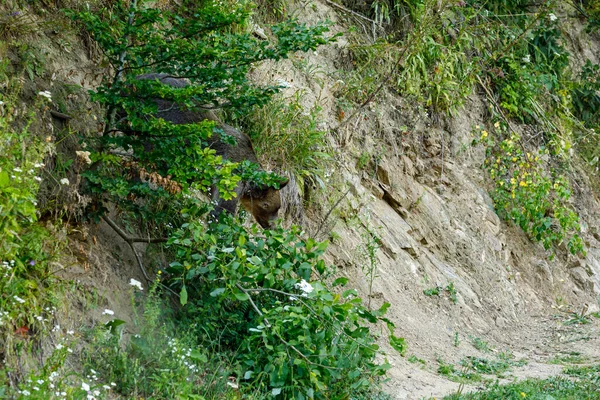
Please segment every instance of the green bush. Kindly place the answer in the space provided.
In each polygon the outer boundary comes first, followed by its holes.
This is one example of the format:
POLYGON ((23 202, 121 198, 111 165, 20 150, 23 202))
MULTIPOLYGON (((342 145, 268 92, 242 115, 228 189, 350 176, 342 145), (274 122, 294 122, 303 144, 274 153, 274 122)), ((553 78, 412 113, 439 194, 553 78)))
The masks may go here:
POLYGON ((579 217, 570 202, 571 194, 569 180, 563 175, 547 172, 542 159, 549 156, 548 150, 542 149, 536 152, 529 152, 524 149, 520 137, 515 133, 511 133, 506 139, 501 139, 506 130, 505 126, 497 122, 494 126, 494 134, 490 135, 486 130, 479 130, 477 142, 482 142, 486 147, 486 158, 484 165, 493 183, 491 195, 498 213, 501 217, 515 222, 532 239, 542 243, 545 249, 549 249, 564 242, 571 254, 586 253, 580 235, 579 217))
MULTIPOLYGON (((233 163, 225 160, 208 146, 208 137, 219 134, 212 121, 176 125, 156 117, 157 109, 156 98, 171 102, 184 110, 199 111, 206 108, 225 108, 235 115, 244 114, 253 107, 264 105, 280 88, 275 84, 263 87, 251 83, 247 76, 252 65, 263 60, 279 60, 298 50, 311 50, 328 41, 323 35, 328 30, 325 24, 308 27, 291 19, 270 27, 273 41, 260 40, 242 30, 250 17, 251 3, 247 2, 187 2, 176 10, 153 8, 152 2, 140 0, 136 2, 117 1, 111 8, 98 12, 87 11, 69 12, 73 19, 81 22, 98 43, 115 72, 113 76, 107 76, 99 89, 92 94, 93 98, 107 108, 105 133, 92 144, 94 165, 85 175, 91 191, 100 202, 108 200, 130 209, 139 210, 141 204, 148 207, 149 201, 139 202, 139 198, 152 199, 177 195, 191 188, 204 191, 214 185, 224 199, 232 198, 233 190, 242 176, 251 178, 258 183, 273 186, 282 181, 280 177, 259 171, 247 163, 233 163), (155 72, 188 79, 190 86, 175 88, 150 80, 137 80, 136 75, 155 72), (142 174, 151 179, 139 179, 142 174)), ((222 141, 232 140, 223 135, 222 141)))
MULTIPOLYGON (((171 277, 170 281, 180 289, 184 320, 187 325, 197 327, 196 335, 212 347, 235 352, 235 359, 243 369, 240 379, 248 388, 257 388, 285 398, 340 398, 369 389, 389 366, 375 364, 374 357, 380 351, 366 325, 383 320, 394 327, 382 317, 389 304, 376 311, 369 311, 362 303, 355 290, 333 291, 323 282, 329 271, 320 256, 325 251, 326 243, 318 243, 310 239, 301 239, 299 228, 267 230, 260 236, 230 221, 213 224, 208 230, 201 222, 191 222, 183 226, 170 240, 170 245, 178 258, 166 271, 171 277)), ((345 284, 346 278, 340 278, 333 283, 333 287, 345 284)))

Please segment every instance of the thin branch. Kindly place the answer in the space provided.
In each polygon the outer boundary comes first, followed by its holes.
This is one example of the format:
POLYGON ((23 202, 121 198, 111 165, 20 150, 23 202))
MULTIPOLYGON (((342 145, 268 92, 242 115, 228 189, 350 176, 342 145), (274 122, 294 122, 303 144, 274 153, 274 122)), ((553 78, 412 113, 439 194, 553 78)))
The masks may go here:
MULTIPOLYGON (((509 128, 513 132, 517 132, 512 125, 510 121, 506 116, 494 98, 492 94, 490 89, 484 84, 479 75, 476 75, 479 83, 486 93, 488 98, 493 104, 496 109, 509 128)), ((519 144, 524 153, 526 153, 526 150, 520 140, 519 144)))
POLYGON ((316 238, 320 232, 325 223, 334 209, 336 209, 341 202, 348 194, 350 190, 350 187, 337 201, 330 209, 326 215, 323 219, 316 232, 313 236, 316 238))
MULTIPOLYGON (((130 237, 111 219, 107 216, 103 214, 102 218, 124 241, 128 243, 135 257, 139 267, 146 280, 149 282, 153 282, 153 280, 149 277, 140 257, 135 248, 134 244, 135 242, 156 243, 161 243, 166 242, 166 239, 161 238, 157 239, 152 239, 134 238, 130 237)), ((167 286, 159 282, 159 285, 178 297, 180 295, 167 286)))
MULTIPOLYGON (((119 56, 117 70, 115 75, 113 79, 112 86, 116 85, 121 79, 121 77, 125 69, 125 60, 127 55, 127 51, 128 50, 124 49, 119 56)), ((105 135, 109 129, 112 129, 116 117, 117 107, 113 104, 108 107, 107 114, 107 123, 105 127, 104 131, 105 135)), ((131 2, 129 14, 128 19, 128 27, 133 26, 134 14, 137 10, 137 0, 132 0, 131 2)), ((124 37, 125 41, 129 41, 130 37, 129 32, 126 32, 124 37)))
POLYGON ((249 290, 246 289, 238 283, 236 283, 236 287, 246 294, 248 297, 251 304, 251 305, 257 313, 258 314, 264 319, 265 325, 269 328, 273 327, 272 326, 268 320, 264 315, 264 314, 257 306, 254 302, 251 295, 250 296, 249 290))
POLYGON ((380 29, 384 30, 384 28, 382 24, 361 14, 349 9, 330 0, 324 0, 326 3, 338 9, 355 16, 370 22, 375 25, 379 27, 380 29))
POLYGON ((331 326, 340 333, 348 338, 354 342, 360 347, 370 348, 359 342, 354 338, 328 321, 324 319, 309 305, 297 295, 279 290, 270 288, 253 288, 247 289, 243 288, 244 292, 250 296, 248 292, 271 292, 283 295, 287 297, 293 298, 301 303, 318 319, 322 322, 331 326))
MULTIPOLYGON (((342 369, 337 367, 328 366, 313 362, 309 358, 293 345, 288 342, 277 332, 273 331, 273 334, 283 343, 287 346, 292 349, 309 364, 314 365, 325 368, 332 369, 342 369)), ((252 307, 263 319, 265 321, 265 325, 269 328, 272 328, 272 326, 267 319, 254 302, 250 293, 248 292, 255 291, 259 291, 254 289, 246 289, 237 282, 236 287, 245 293, 248 297, 252 307)), ((275 290, 273 289, 274 292, 290 295, 284 292, 275 290)))

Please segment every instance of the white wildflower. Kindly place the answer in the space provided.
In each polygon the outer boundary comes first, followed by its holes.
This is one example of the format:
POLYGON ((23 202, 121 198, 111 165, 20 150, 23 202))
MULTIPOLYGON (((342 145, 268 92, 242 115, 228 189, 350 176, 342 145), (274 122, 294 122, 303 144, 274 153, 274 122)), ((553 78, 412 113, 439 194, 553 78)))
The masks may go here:
POLYGON ((38 176, 34 176, 34 180, 39 181, 37 182, 41 182, 42 180, 42 178, 38 176))
POLYGON ((87 383, 83 382, 82 382, 81 386, 82 390, 86 391, 87 393, 90 389, 90 387, 87 383))
POLYGON ((74 331, 72 330, 68 330, 67 333, 69 335, 73 335, 74 333, 74 331))
POLYGON ((37 94, 40 96, 45 98, 49 101, 51 101, 52 100, 52 96, 51 92, 47 91, 41 91, 37 94))
POLYGON ((92 162, 90 155, 91 153, 88 151, 76 151, 76 157, 80 159, 87 164, 91 164, 92 162))
POLYGON ((17 167, 12 170, 15 172, 22 172, 22 169, 17 167))
POLYGON ((56 349, 59 350, 60 350, 64 347, 63 345, 59 343, 59 344, 56 345, 56 349))
POLYGON ((114 315, 114 311, 113 311, 109 309, 105 309, 103 313, 101 314, 104 315, 114 315))
POLYGON ((31 393, 29 391, 25 390, 24 390, 20 393, 25 396, 29 396, 31 393))
POLYGON ((61 184, 64 185, 69 185, 70 182, 69 181, 67 178, 62 178, 60 181, 61 184))
POLYGON ((528 63, 531 61, 530 56, 528 53, 526 56, 522 58, 522 60, 523 62, 528 63))
POLYGON ((13 297, 17 302, 21 304, 25 303, 25 300, 17 296, 13 296, 13 297))
POLYGON ((294 285, 295 287, 303 292, 302 295, 303 297, 307 297, 309 293, 311 293, 314 289, 311 284, 306 281, 302 278, 301 282, 294 285))
POLYGON ((136 287, 140 290, 144 290, 143 289, 141 282, 138 281, 132 278, 131 277, 129 284, 130 285, 136 287))
POLYGON ((552 21, 552 22, 557 20, 558 19, 556 15, 552 13, 550 13, 549 16, 550 21, 552 21))

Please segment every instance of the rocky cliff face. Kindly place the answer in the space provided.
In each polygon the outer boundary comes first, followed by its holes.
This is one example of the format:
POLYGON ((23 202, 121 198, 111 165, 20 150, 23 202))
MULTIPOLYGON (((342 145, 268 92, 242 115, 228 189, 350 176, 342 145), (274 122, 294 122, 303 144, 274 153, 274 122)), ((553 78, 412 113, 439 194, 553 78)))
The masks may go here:
MULTIPOLYGON (((309 55, 301 55, 304 64, 315 66, 316 73, 308 74, 294 67, 294 60, 276 65, 264 65, 254 73, 260 83, 279 78, 293 83, 286 95, 302 90, 307 109, 317 102, 323 109, 323 123, 330 131, 330 142, 336 158, 337 194, 330 202, 343 198, 328 221, 332 243, 327 257, 376 307, 387 301, 391 304, 389 315, 407 341, 410 352, 431 362, 440 357, 454 361, 479 352, 473 348, 455 347, 455 338, 484 338, 501 351, 511 351, 521 355, 547 354, 539 346, 551 343, 558 328, 546 318, 569 311, 597 312, 600 289, 600 243, 597 228, 600 224, 600 197, 584 173, 576 169, 572 177, 577 184, 574 203, 581 216, 587 252, 585 259, 569 255, 562 247, 554 258, 538 244, 532 243, 518 227, 499 219, 488 192, 489 185, 482 167, 484 156, 482 147, 472 146, 474 126, 484 124, 485 106, 483 93, 473 92, 463 109, 453 117, 436 121, 424 112, 415 111, 400 93, 382 92, 350 121, 339 123, 335 97, 336 71, 345 67, 349 43, 344 35, 336 43, 309 55), (441 296, 425 296, 424 290, 440 287, 441 296), (369 153, 369 162, 362 166, 359 157, 369 153), (456 293, 456 303, 450 300, 453 289, 456 293), (369 248, 374 249, 373 260, 368 257, 369 248), (376 268, 369 272, 370 261, 376 268)), ((391 350, 392 369, 389 390, 399 398, 418 398, 425 395, 441 395, 458 386, 412 365, 391 350)), ((333 32, 347 32, 343 16, 325 2, 315 2, 316 8, 304 8, 297 12, 307 22, 327 17, 335 22, 333 32)), ((584 36, 580 27, 570 27, 581 48, 594 62, 596 43, 581 45, 584 36)), ((532 376, 548 374, 548 370, 534 363, 527 369, 532 376)), ((321 217, 308 223, 321 226, 321 217)), ((586 353, 598 356, 588 345, 586 353)))
MULTIPOLYGON (((390 302, 389 317, 397 326, 397 335, 407 338, 408 353, 433 364, 439 356, 453 362, 482 352, 466 343, 478 337, 500 351, 508 351, 531 360, 528 374, 542 376, 556 371, 544 364, 557 351, 575 348, 590 357, 598 357, 598 336, 594 333, 587 342, 577 341, 586 333, 572 334, 550 318, 571 311, 582 313, 597 311, 600 291, 600 197, 581 169, 574 173, 575 191, 574 203, 581 216, 587 255, 584 259, 569 255, 561 248, 553 259, 539 244, 532 243, 519 228, 498 218, 489 195, 485 172, 481 168, 484 157, 482 148, 471 146, 473 127, 484 123, 485 106, 482 93, 475 91, 464 106, 453 118, 433 119, 425 111, 417 110, 399 94, 385 89, 349 121, 340 122, 336 88, 340 85, 338 71, 349 67, 346 15, 326 1, 316 0, 309 6, 296 3, 294 12, 303 22, 331 19, 333 33, 343 33, 336 43, 280 63, 266 63, 253 70, 253 79, 264 84, 284 80, 290 84, 283 94, 284 98, 302 92, 302 104, 307 111, 316 104, 322 108, 321 127, 328 132, 329 147, 335 156, 325 194, 320 195, 322 214, 307 211, 307 230, 332 241, 327 257, 375 307, 390 302), (439 293, 427 295, 423 291, 437 288, 439 293)), ((107 294, 101 303, 116 310, 127 298, 110 292, 122 287, 136 265, 127 250, 108 230, 89 226, 90 233, 77 238, 82 244, 72 250, 75 256, 94 272, 86 275, 80 266, 64 273, 107 294), (120 254, 122 265, 111 258, 110 253, 120 254)), ((55 80, 91 88, 99 82, 93 44, 82 41, 70 45, 66 52, 49 32, 40 36, 40 45, 49 61, 43 78, 38 79, 32 92, 52 88, 55 80)), ((417 398, 421 396, 447 394, 459 386, 436 375, 435 368, 412 364, 388 347, 392 367, 388 389, 396 398, 417 398)), ((88 122, 97 119, 94 109, 74 93, 64 97, 75 127, 92 131, 88 122)), ((584 38, 580 25, 571 26, 572 46, 596 63, 599 45, 584 38)), ((381 344, 387 346, 384 334, 381 344)))

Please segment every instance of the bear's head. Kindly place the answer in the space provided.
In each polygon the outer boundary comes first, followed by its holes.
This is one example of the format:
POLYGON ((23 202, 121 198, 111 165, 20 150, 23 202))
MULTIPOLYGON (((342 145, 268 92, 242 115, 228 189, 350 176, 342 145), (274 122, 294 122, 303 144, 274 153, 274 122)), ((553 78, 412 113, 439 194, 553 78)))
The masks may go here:
POLYGON ((259 224, 265 229, 271 228, 271 224, 277 219, 279 210, 281 206, 281 198, 280 189, 284 188, 289 182, 288 178, 280 184, 280 188, 276 189, 271 187, 259 187, 255 185, 250 185, 243 193, 240 199, 241 204, 247 211, 251 213, 259 224))

